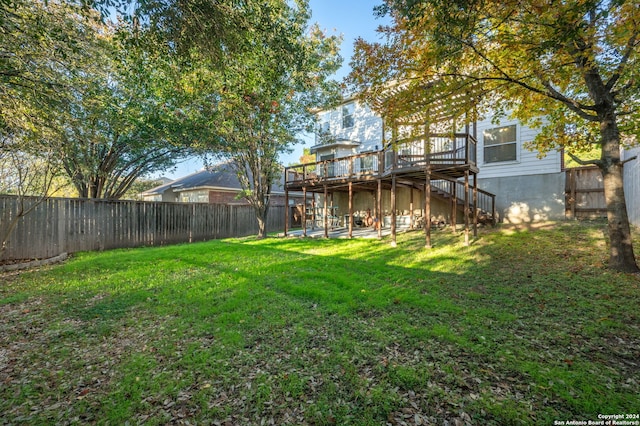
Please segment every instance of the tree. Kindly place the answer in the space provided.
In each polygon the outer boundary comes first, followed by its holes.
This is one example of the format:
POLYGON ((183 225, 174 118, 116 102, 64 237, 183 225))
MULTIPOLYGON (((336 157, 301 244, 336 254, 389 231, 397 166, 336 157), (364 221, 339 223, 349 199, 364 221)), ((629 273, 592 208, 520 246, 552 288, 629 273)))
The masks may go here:
MULTIPOLYGON (((316 155, 311 153, 310 148, 303 148, 303 152, 299 159, 299 163, 302 164, 316 163, 316 155)), ((316 167, 314 166, 309 166, 312 167, 316 167)))
POLYGON ((0 212, 0 257, 5 249, 12 232, 20 219, 28 214, 55 192, 58 174, 60 146, 53 143, 51 124, 56 116, 57 110, 68 102, 68 78, 77 72, 75 65, 83 56, 83 47, 92 36, 91 26, 95 17, 70 4, 37 1, 13 0, 0 0, 0 112, 0 192, 10 193, 17 198, 17 210, 0 212))
POLYGON ((0 112, 0 133, 7 135, 45 128, 51 116, 49 112, 65 104, 67 97, 67 77, 75 73, 74 64, 82 58, 87 36, 91 37, 91 19, 76 19, 83 15, 80 9, 68 4, 46 3, 39 0, 1 0, 0 5, 0 112))
POLYGON ((132 28, 122 23, 116 28, 105 26, 101 31, 101 37, 87 54, 87 60, 83 65, 83 71, 70 84, 71 98, 57 116, 58 135, 64 169, 80 197, 117 199, 123 196, 138 178, 159 170, 171 168, 189 152, 191 143, 199 132, 190 118, 187 98, 176 83, 179 78, 178 72, 173 70, 172 58, 165 58, 158 51, 153 54, 137 45, 132 28))
POLYGON ((601 0, 554 2, 528 1, 432 0, 387 0, 377 11, 393 16, 394 24, 384 30, 388 36, 386 44, 370 44, 358 40, 350 82, 370 100, 387 90, 390 81, 403 82, 402 96, 414 107, 421 102, 424 108, 442 101, 453 114, 461 114, 476 107, 481 114, 492 108, 499 115, 508 114, 528 124, 543 129, 532 145, 543 153, 553 149, 565 148, 570 151, 596 145, 600 150, 600 159, 580 162, 596 164, 603 174, 607 207, 610 248, 609 266, 615 270, 632 273, 639 272, 634 255, 623 187, 623 164, 620 159, 620 148, 626 143, 636 143, 640 134, 640 67, 638 61, 640 26, 640 10, 636 2, 601 0))
MULTIPOLYGON (((168 46, 155 38, 153 33, 143 33, 135 23, 123 20, 113 24, 103 22, 98 11, 74 3, 15 0, 0 3, 0 38, 3 60, 0 64, 0 106, 3 112, 0 122, 0 132, 4 134, 33 135, 26 138, 21 136, 21 143, 30 142, 30 151, 38 153, 53 147, 62 161, 56 163, 63 169, 81 197, 117 199, 122 196, 138 177, 172 167, 187 154, 192 140, 208 129, 191 119, 188 107, 190 100, 179 85, 180 73, 168 46)), ((104 8, 110 0, 94 2, 104 8)))
POLYGON ((216 70, 215 65, 207 66, 213 58, 205 55, 201 56, 203 67, 193 70, 197 77, 187 77, 202 94, 202 111, 208 111, 215 128, 216 137, 200 141, 203 150, 231 160, 243 189, 243 195, 255 209, 258 225, 258 238, 264 238, 267 232, 266 223, 272 186, 282 176, 282 169, 278 161, 279 154, 288 150, 297 140, 297 136, 301 131, 310 129, 315 121, 310 107, 324 104, 338 95, 338 83, 328 81, 328 76, 336 70, 339 64, 337 50, 339 39, 335 37, 326 37, 317 26, 307 29, 308 10, 307 1, 292 2, 281 0, 261 0, 247 3, 244 13, 244 25, 250 25, 253 29, 245 43, 227 57, 223 67, 216 70))

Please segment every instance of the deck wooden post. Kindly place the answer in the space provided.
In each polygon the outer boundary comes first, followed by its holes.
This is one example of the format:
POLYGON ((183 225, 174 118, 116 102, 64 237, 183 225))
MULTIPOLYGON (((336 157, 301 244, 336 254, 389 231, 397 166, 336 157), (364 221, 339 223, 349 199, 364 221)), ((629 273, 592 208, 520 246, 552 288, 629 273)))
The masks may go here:
POLYGON ((452 188, 451 195, 452 193, 451 210, 451 229, 454 234, 456 232, 457 224, 457 209, 458 205, 457 186, 457 181, 450 181, 449 183, 452 188))
POLYGON ((412 186, 408 189, 410 189, 410 194, 409 215, 409 221, 410 229, 414 230, 414 217, 413 213, 414 209, 414 197, 413 188, 412 186))
POLYGON ((394 119, 394 123, 392 131, 392 145, 391 147, 393 155, 392 163, 392 167, 394 170, 398 168, 398 153, 397 148, 398 150, 398 134, 397 123, 394 119))
POLYGON ((307 236, 307 232, 306 227, 307 227, 306 220, 306 214, 307 216, 306 209, 306 203, 307 197, 306 190, 306 186, 303 186, 302 191, 303 191, 303 195, 302 220, 303 236, 305 237, 307 236))
POLYGON ((329 224, 329 228, 332 229, 334 228, 333 224, 335 220, 334 213, 336 210, 334 207, 334 193, 333 191, 329 193, 330 197, 330 206, 328 211, 327 220, 329 224))
POLYGON ((392 176, 391 200, 391 240, 392 238, 391 244, 392 248, 397 246, 396 237, 396 222, 397 218, 396 211, 396 191, 397 187, 396 176, 394 173, 392 176))
POLYGON ((466 113, 465 115, 465 134, 464 138, 465 150, 465 154, 464 163, 467 164, 469 163, 471 158, 470 155, 470 137, 469 139, 470 131, 470 127, 468 117, 466 113))
POLYGON ((289 193, 287 188, 285 186, 285 201, 284 199, 285 207, 285 214, 284 233, 284 237, 287 237, 287 233, 289 226, 290 215, 289 208, 289 193))
POLYGON ((354 183, 350 182, 348 184, 348 188, 349 192, 348 197, 349 220, 348 227, 348 238, 352 239, 353 235, 353 184, 354 183))
POLYGON ((327 213, 328 209, 328 187, 326 183, 324 185, 324 196, 323 211, 324 233, 324 237, 328 239, 328 217, 327 213))
POLYGON ((478 235, 478 216, 479 212, 478 207, 478 198, 477 177, 477 173, 473 173, 473 202, 474 210, 473 229, 473 233, 475 239, 478 235))
POLYGON ((426 122, 425 125, 425 164, 426 168, 424 194, 425 199, 424 206, 424 216, 425 238, 425 248, 432 248, 431 233, 431 163, 430 165, 432 148, 431 143, 430 123, 426 122))
POLYGON ((383 220, 384 218, 382 210, 382 180, 377 178, 377 197, 378 223, 378 239, 382 239, 382 229, 384 222, 383 220))
POLYGON ((470 211, 469 188, 469 171, 465 170, 464 179, 465 177, 464 185, 464 189, 465 193, 464 198, 464 212, 465 228, 464 245, 467 246, 469 245, 469 217, 470 211))
POLYGON ((431 234, 431 174, 430 167, 427 167, 426 173, 425 186, 425 215, 424 219, 425 233, 425 248, 429 249, 432 247, 431 234))

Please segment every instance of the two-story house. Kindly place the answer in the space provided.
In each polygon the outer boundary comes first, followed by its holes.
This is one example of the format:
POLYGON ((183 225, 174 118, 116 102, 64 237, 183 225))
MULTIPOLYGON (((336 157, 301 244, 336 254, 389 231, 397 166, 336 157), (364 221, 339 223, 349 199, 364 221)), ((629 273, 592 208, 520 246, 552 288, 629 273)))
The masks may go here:
POLYGON ((322 224, 325 198, 328 205, 329 223, 347 226, 351 215, 357 219, 373 212, 383 225, 414 226, 423 222, 454 224, 463 222, 472 212, 474 217, 517 223, 563 218, 565 213, 564 198, 564 178, 561 152, 552 152, 544 157, 525 148, 525 144, 535 138, 536 131, 509 119, 494 124, 491 117, 465 125, 463 129, 436 132, 423 126, 391 125, 355 99, 349 99, 332 109, 319 112, 315 146, 310 149, 316 156, 316 163, 288 168, 287 189, 309 191, 317 194, 314 212, 308 216, 314 224, 322 224))

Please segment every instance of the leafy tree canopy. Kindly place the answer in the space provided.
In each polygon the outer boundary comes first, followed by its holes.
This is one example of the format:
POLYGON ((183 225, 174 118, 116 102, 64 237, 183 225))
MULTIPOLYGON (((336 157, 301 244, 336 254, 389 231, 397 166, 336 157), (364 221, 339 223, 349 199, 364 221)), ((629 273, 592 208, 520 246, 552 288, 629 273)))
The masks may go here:
POLYGON ((510 114, 526 122, 541 124, 540 117, 546 116, 545 123, 553 123, 557 133, 572 133, 570 138, 541 140, 538 147, 547 150, 562 145, 593 143, 599 140, 587 136, 583 127, 575 124, 598 123, 606 107, 615 106, 621 130, 626 135, 638 135, 640 131, 637 94, 640 87, 638 60, 638 36, 640 29, 640 11, 635 2, 615 1, 571 1, 550 5, 546 2, 530 1, 428 1, 388 0, 377 11, 394 16, 394 25, 384 29, 388 37, 386 44, 358 42, 350 81, 358 91, 371 97, 380 96, 391 80, 404 83, 402 94, 413 96, 412 109, 421 101, 424 108, 443 101, 457 114, 477 108, 482 112, 510 114))
POLYGON ((553 149, 583 150, 589 145, 597 145, 601 151, 600 158, 585 163, 597 164, 603 172, 612 246, 610 264, 613 268, 633 272, 638 271, 632 249, 622 182, 621 146, 635 143, 640 135, 640 67, 638 61, 640 26, 640 9, 635 1, 577 0, 551 3, 537 0, 518 1, 454 0, 386 0, 377 12, 393 16, 394 24, 385 29, 387 43, 372 44, 358 40, 350 80, 354 88, 386 115, 398 117, 422 110, 425 119, 445 113, 454 116, 494 113, 496 117, 509 115, 542 130, 532 145, 543 153, 553 149))
POLYGON ((97 15, 88 14, 85 19, 78 19, 82 10, 69 4, 46 4, 39 0, 1 0, 0 5, 0 111, 0 131, 4 134, 46 128, 50 117, 42 112, 57 108, 65 103, 67 98, 68 77, 78 74, 78 70, 75 66, 83 57, 95 34, 94 22, 97 15))
POLYGON ((192 143, 207 132, 208 127, 190 117, 199 115, 190 107, 192 99, 179 82, 180 71, 167 43, 162 43, 151 33, 142 33, 132 22, 104 23, 97 11, 68 2, 25 2, 17 0, 11 4, 0 3, 3 30, 0 34, 5 60, 0 65, 0 106, 3 112, 0 122, 2 151, 24 151, 33 155, 53 149, 58 153, 56 158, 47 157, 52 169, 61 166, 81 197, 120 198, 139 176, 171 167, 187 153, 192 143))
POLYGON ((338 49, 339 39, 335 37, 326 37, 317 26, 307 27, 308 16, 307 1, 300 1, 293 5, 289 2, 280 0, 256 1, 244 16, 250 15, 256 29, 246 41, 242 50, 228 56, 222 70, 209 66, 212 58, 204 54, 199 57, 200 61, 189 78, 203 100, 202 109, 214 124, 216 137, 201 142, 202 149, 215 155, 232 160, 247 199, 256 210, 261 237, 266 235, 265 226, 272 184, 279 180, 282 172, 278 160, 279 154, 289 150, 301 131, 311 129, 315 123, 312 107, 325 104, 339 96, 339 85, 328 78, 339 67, 338 49))
POLYGON ((139 47, 132 28, 122 23, 116 28, 105 26, 102 31, 103 44, 98 45, 88 61, 83 64, 84 73, 71 83, 72 100, 60 111, 58 125, 63 165, 66 172, 81 197, 102 198, 121 198, 138 177, 172 167, 188 153, 192 144, 207 128, 195 127, 196 122, 191 120, 190 96, 177 83, 178 73, 170 58, 163 57, 159 52, 151 53, 139 47))

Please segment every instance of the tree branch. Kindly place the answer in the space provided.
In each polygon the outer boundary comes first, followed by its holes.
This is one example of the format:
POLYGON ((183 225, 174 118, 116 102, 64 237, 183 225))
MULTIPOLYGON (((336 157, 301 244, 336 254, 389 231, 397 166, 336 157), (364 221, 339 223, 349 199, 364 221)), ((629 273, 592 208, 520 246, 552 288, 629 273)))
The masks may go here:
POLYGON ((627 43, 625 51, 616 70, 611 77, 607 82, 605 86, 607 90, 611 91, 621 76, 627 63, 631 55, 635 50, 638 43, 637 36, 638 38, 638 30, 632 34, 627 43))
POLYGON ((503 81, 518 85, 528 90, 548 97, 561 102, 582 118, 589 121, 598 121, 597 117, 585 112, 585 110, 594 110, 594 108, 580 103, 567 97, 558 91, 541 75, 536 76, 542 83, 546 90, 542 90, 525 82, 518 78, 513 77, 503 70, 489 58, 477 49, 474 44, 461 39, 457 40, 472 49, 474 53, 499 73, 503 77, 474 77, 478 81, 484 80, 488 81, 492 80, 503 81))
POLYGON ((601 160, 583 160, 568 151, 565 151, 570 158, 579 164, 584 166, 595 165, 601 167, 603 163, 601 160))
POLYGON ((587 113, 583 110, 594 110, 594 108, 586 106, 570 99, 565 96, 554 88, 549 81, 545 81, 541 79, 542 83, 545 87, 551 96, 550 97, 559 101, 566 105, 569 109, 578 115, 582 118, 588 121, 592 121, 596 122, 600 120, 598 117, 587 113))

